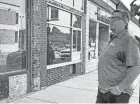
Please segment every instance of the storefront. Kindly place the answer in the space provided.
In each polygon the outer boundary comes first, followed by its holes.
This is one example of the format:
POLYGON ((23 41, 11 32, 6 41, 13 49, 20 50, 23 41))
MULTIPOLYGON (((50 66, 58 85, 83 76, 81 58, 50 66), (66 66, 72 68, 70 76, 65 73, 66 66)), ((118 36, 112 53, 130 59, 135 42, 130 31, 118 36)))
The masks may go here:
POLYGON ((46 55, 47 53, 46 60, 46 68, 41 74, 41 80, 40 78, 41 85, 39 86, 44 87, 49 86, 53 84, 57 83, 70 78, 73 76, 75 76, 83 73, 82 66, 82 43, 83 29, 82 24, 84 23, 83 19, 84 15, 84 4, 83 6, 84 0, 78 0, 80 1, 74 0, 47 0, 47 5, 46 3, 47 11, 47 21, 46 19, 47 25, 47 50, 46 55))
POLYGON ((86 23, 86 35, 87 33, 86 40, 86 53, 85 51, 86 56, 85 61, 86 59, 85 64, 85 72, 87 73, 89 72, 97 69, 98 60, 98 56, 99 56, 101 52, 107 44, 107 42, 108 42, 110 38, 109 31, 109 18, 111 15, 103 9, 102 8, 98 6, 94 3, 90 1, 87 2, 87 6, 86 23))
POLYGON ((0 84, 0 98, 1 100, 6 99, 11 100, 15 99, 20 96, 26 94, 28 90, 28 82, 26 62, 28 60, 27 58, 26 35, 27 37, 26 30, 26 23, 25 4, 25 0, 17 0, 9 1, 1 0, 0 3, 0 15, 1 13, 0 20, 0 84))
MULTIPOLYGON (((109 19, 112 9, 109 7, 105 9, 104 7, 107 7, 107 4, 101 2, 101 0, 62 0, 12 0, 14 1, 6 0, 0 0, 0 13, 2 14, 0 18, 0 79, 1 83, 0 87, 0 94, 1 92, 0 100, 8 99, 5 102, 16 99, 27 93, 35 91, 40 90, 45 87, 52 85, 71 78, 75 76, 90 72, 97 69, 98 57, 106 45, 110 38, 109 23, 109 19)), ((137 36, 140 32, 138 27, 132 22, 130 22, 130 32, 137 36)))
POLYGON ((2 0, 0 3, 0 13, 3 14, 0 19, 0 75, 1 87, 0 91, 3 95, 0 96, 0 99, 4 102, 8 102, 22 96, 29 92, 40 90, 44 87, 50 86, 51 85, 65 80, 75 76, 83 74, 84 70, 82 61, 83 57, 82 52, 83 48, 82 46, 84 43, 82 39, 84 34, 83 27, 85 22, 84 19, 85 16, 84 11, 84 5, 85 0, 79 0, 81 1, 73 0, 43 0, 39 1, 35 0, 22 0, 22 2, 18 0, 14 1, 6 1, 2 0))

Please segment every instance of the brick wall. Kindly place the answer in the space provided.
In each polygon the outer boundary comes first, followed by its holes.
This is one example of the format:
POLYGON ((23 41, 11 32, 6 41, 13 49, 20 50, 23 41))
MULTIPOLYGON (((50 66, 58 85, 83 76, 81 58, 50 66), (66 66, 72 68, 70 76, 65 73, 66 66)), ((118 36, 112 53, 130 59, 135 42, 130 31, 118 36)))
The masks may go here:
POLYGON ((16 99, 16 98, 25 94, 26 94, 27 90, 27 74, 21 74, 23 75, 19 75, 11 76, 9 78, 9 99, 16 99))
POLYGON ((41 87, 44 87, 52 85, 71 78, 74 76, 81 75, 83 72, 81 65, 82 66, 81 64, 83 63, 77 63, 79 64, 75 64, 76 68, 75 66, 76 69, 74 74, 72 74, 74 66, 73 68, 74 65, 71 65, 64 66, 51 69, 46 69, 46 71, 44 73, 44 77, 41 81, 41 87))
MULTIPOLYGON (((6 98, 4 98, 0 100, 0 103, 6 103, 11 102, 19 98, 27 93, 27 74, 20 74, 16 75, 9 75, 5 76, 8 78, 8 85, 9 83, 8 88, 9 86, 8 97, 6 98)), ((5 83, 7 83, 6 81, 5 83)), ((2 84, 4 84, 3 82, 2 84)))
MULTIPOLYGON (((39 90, 40 88, 40 74, 41 72, 41 76, 42 76, 43 76, 44 71, 46 67, 46 63, 47 59, 46 55, 47 47, 47 37, 46 22, 47 18, 46 11, 46 0, 33 0, 32 18, 32 46, 31 44, 32 50, 32 79, 33 83, 32 88, 33 92, 35 90, 39 90)), ((41 79, 43 78, 41 77, 41 79)))

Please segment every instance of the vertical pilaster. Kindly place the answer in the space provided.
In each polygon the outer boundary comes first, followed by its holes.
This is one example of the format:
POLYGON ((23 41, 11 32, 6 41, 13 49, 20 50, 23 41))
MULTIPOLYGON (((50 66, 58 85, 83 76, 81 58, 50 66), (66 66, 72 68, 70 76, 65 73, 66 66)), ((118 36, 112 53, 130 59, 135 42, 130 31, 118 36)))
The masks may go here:
POLYGON ((47 34, 46 23, 47 17, 46 12, 47 14, 46 9, 46 4, 45 0, 33 0, 32 17, 32 42, 31 46, 32 52, 32 81, 33 79, 32 89, 33 91, 38 90, 40 90, 41 77, 41 73, 46 67, 46 62, 47 56, 46 58, 47 50, 47 34))

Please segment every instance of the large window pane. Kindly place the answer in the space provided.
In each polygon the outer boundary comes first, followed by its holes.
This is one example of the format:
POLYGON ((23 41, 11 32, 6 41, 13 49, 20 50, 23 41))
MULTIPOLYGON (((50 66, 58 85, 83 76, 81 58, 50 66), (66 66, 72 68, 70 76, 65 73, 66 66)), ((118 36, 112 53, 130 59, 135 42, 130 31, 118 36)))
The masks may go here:
POLYGON ((8 71, 13 71, 18 70, 25 69, 26 64, 25 60, 26 62, 26 51, 24 49, 20 48, 19 49, 19 45, 17 41, 18 40, 18 36, 19 36, 17 31, 11 30, 5 30, 1 29, 0 32, 0 73, 8 71))
POLYGON ((26 32, 25 7, 25 0, 16 0, 16 2, 12 2, 8 0, 3 0, 0 6, 0 15, 1 13, 0 20, 0 25, 3 25, 3 27, 0 27, 0 73, 3 73, 11 71, 21 70, 26 69, 26 36, 27 36, 26 32), (10 5, 7 4, 12 4, 12 6, 10 5), (14 25, 16 24, 17 26, 14 25), (20 17, 20 21, 19 19, 20 17))
POLYGON ((73 49, 74 53, 76 51, 81 51, 81 31, 77 30, 73 30, 73 49))
POLYGON ((81 17, 77 15, 73 15, 73 19, 72 17, 73 21, 72 19, 73 25, 73 27, 80 28, 81 28, 81 20, 82 18, 81 17))
POLYGON ((83 10, 83 0, 74 0, 74 7, 80 10, 83 10))
POLYGON ((48 20, 47 21, 52 24, 56 24, 66 26, 70 26, 71 24, 71 14, 69 13, 54 7, 49 6, 48 10, 49 12, 48 20))
POLYGON ((95 57, 96 41, 96 22, 90 20, 89 23, 89 50, 88 57, 89 61, 90 59, 94 59, 95 57))
POLYGON ((70 49, 71 45, 71 29, 69 28, 62 27, 48 24, 48 28, 47 26, 48 30, 47 28, 49 34, 47 34, 48 36, 47 40, 48 38, 47 53, 47 63, 48 65, 61 63, 70 61, 71 57, 71 47, 70 49))
POLYGON ((13 25, 18 24, 18 13, 14 12, 16 11, 11 11, 10 9, 8 10, 0 9, 0 15, 1 13, 0 20, 0 24, 13 25))

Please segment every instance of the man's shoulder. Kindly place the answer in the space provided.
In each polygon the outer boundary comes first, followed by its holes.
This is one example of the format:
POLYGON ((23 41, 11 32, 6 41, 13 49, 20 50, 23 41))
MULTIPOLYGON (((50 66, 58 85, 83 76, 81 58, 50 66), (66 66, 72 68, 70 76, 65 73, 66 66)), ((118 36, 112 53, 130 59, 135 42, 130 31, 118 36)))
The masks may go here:
POLYGON ((138 41, 137 41, 135 36, 131 35, 128 33, 128 35, 127 35, 123 38, 123 42, 128 43, 133 43, 138 44, 138 41))
POLYGON ((122 39, 127 40, 135 40, 135 36, 130 34, 131 33, 127 31, 125 32, 124 33, 122 39))

